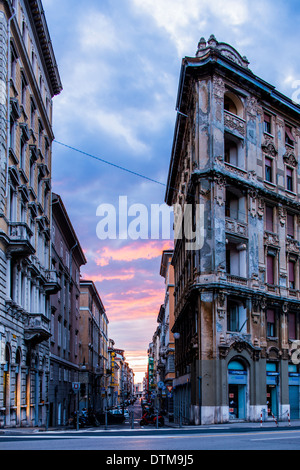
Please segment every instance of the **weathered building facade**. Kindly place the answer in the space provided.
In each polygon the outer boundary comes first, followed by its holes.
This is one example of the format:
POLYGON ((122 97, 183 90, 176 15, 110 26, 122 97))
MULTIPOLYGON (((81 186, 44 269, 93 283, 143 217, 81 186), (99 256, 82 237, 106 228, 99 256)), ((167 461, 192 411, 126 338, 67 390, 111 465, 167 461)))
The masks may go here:
POLYGON ((86 259, 61 197, 52 192, 52 227, 51 240, 52 244, 51 257, 52 270, 56 273, 58 290, 56 294, 51 296, 51 318, 49 394, 49 426, 57 426, 66 424, 68 420, 76 409, 76 396, 72 388, 72 382, 79 382, 79 345, 80 341, 79 330, 80 284, 80 267, 86 264, 86 259))
MULTIPOLYGON (((188 203, 192 209, 192 232, 205 235, 198 246, 189 247, 190 236, 177 237, 175 241, 173 261, 175 276, 175 355, 176 377, 174 381, 175 406, 179 407, 184 420, 191 423, 220 423, 235 419, 255 421, 276 417, 280 419, 299 418, 299 367, 295 357, 299 335, 299 278, 300 203, 299 196, 299 165, 300 107, 250 71, 248 61, 229 45, 217 41, 212 35, 207 42, 201 38, 195 58, 183 58, 177 102, 177 115, 166 195, 167 204, 183 208, 188 203)), ((183 209, 175 221, 175 227, 181 227, 183 209)))
POLYGON ((62 87, 41 2, 37 0, 1 0, 0 5, 0 151, 0 359, 0 426, 20 426, 45 424, 47 415, 49 364, 50 310, 50 294, 55 291, 55 273, 51 272, 50 257, 51 181, 51 145, 54 138, 52 130, 52 98, 61 92, 62 87))

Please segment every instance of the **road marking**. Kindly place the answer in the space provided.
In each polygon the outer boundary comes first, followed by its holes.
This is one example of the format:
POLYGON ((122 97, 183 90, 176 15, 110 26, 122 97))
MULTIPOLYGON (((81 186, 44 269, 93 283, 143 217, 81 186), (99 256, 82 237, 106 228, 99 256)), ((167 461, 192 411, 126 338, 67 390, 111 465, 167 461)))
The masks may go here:
MULTIPOLYGON (((300 431, 294 430, 296 431, 290 430, 292 431, 274 431, 258 432, 260 431, 253 432, 233 433, 228 434, 224 433, 216 434, 194 434, 184 435, 180 434, 176 435, 155 435, 133 436, 113 436, 111 435, 107 436, 97 435, 89 436, 84 433, 69 435, 50 435, 46 434, 42 435, 11 435, 0 436, 0 442, 2 438, 3 439, 48 439, 46 438, 53 439, 136 439, 140 440, 151 439, 183 439, 200 438, 227 437, 246 436, 258 434, 261 435, 270 434, 276 432, 283 434, 299 433, 300 431)), ((300 435, 298 436, 275 437, 256 439, 252 439, 250 440, 283 439, 299 439, 300 435)))
POLYGON ((283 436, 279 437, 274 437, 258 439, 251 439, 251 441, 271 440, 275 440, 290 439, 300 439, 300 436, 288 436, 284 437, 283 436))

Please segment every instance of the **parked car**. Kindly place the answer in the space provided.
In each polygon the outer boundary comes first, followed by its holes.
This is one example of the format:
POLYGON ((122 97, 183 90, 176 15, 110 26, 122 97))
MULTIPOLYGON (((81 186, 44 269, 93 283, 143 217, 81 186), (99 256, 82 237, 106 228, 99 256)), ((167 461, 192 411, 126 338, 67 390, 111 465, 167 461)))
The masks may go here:
MULTIPOLYGON (((113 413, 109 411, 107 413, 107 423, 110 424, 122 424, 125 420, 125 416, 119 413, 113 413)), ((105 424, 105 413, 103 412, 97 412, 96 415, 97 419, 100 424, 105 424)))
MULTIPOLYGON (((122 412, 122 408, 117 408, 115 409, 109 410, 109 414, 110 413, 114 415, 121 415, 123 414, 122 412)), ((124 409, 124 415, 125 418, 129 418, 129 413, 127 409, 124 409)))

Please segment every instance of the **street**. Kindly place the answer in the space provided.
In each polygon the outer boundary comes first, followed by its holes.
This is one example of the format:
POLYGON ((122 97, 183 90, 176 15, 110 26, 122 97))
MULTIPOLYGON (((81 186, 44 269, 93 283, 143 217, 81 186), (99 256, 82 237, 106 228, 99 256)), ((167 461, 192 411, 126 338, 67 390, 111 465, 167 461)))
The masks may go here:
POLYGON ((141 451, 165 451, 169 452, 215 450, 300 450, 300 424, 288 426, 287 423, 282 423, 277 427, 272 423, 263 423, 263 427, 258 423, 229 424, 210 426, 188 426, 183 428, 167 426, 157 429, 153 426, 139 426, 142 411, 138 401, 134 406, 134 429, 130 420, 126 420, 124 424, 119 426, 108 426, 108 430, 103 426, 93 428, 85 428, 78 431, 73 429, 50 430, 43 432, 36 430, 16 429, 12 430, 0 431, 0 450, 12 451, 19 450, 30 450, 34 451, 47 450, 94 450, 105 451, 104 455, 109 451, 115 451, 116 455, 123 451, 133 451, 132 455, 141 451))
POLYGON ((75 432, 53 432, 17 435, 8 435, 0 436, 0 450, 111 450, 115 451, 130 450, 136 451, 149 450, 164 451, 195 450, 300 450, 300 430, 285 430, 275 429, 271 431, 239 431, 225 430, 221 432, 204 432, 189 430, 175 430, 167 429, 163 431, 154 429, 150 431, 127 430, 116 432, 112 431, 105 432, 97 430, 90 430, 75 432))

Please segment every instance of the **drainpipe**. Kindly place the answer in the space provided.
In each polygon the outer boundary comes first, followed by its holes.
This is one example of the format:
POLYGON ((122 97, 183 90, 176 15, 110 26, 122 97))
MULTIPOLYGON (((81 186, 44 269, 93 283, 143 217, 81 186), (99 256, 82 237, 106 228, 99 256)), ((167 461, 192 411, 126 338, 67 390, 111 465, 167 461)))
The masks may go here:
POLYGON ((13 9, 13 13, 11 17, 7 20, 8 36, 7 67, 8 67, 7 72, 7 134, 6 157, 6 181, 5 198, 7 198, 8 192, 8 178, 9 158, 9 144, 10 122, 10 90, 11 68, 11 62, 10 45, 11 31, 10 31, 12 19, 16 16, 16 12, 14 8, 13 9))
POLYGON ((198 387, 199 403, 199 422, 200 426, 202 424, 201 419, 202 421, 202 410, 201 412, 202 406, 202 398, 201 385, 201 381, 202 377, 200 375, 198 378, 198 387))
POLYGON ((78 242, 76 242, 74 246, 70 249, 70 264, 69 268, 70 274, 70 279, 72 282, 72 266, 73 262, 72 264, 73 258, 73 251, 76 247, 78 244, 78 242))

